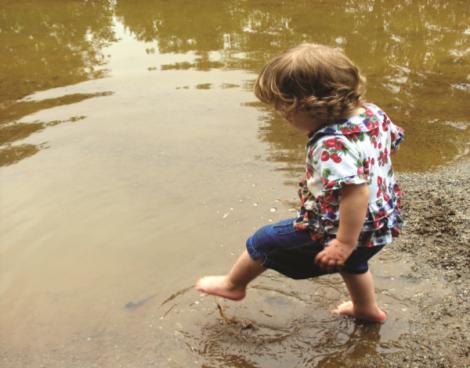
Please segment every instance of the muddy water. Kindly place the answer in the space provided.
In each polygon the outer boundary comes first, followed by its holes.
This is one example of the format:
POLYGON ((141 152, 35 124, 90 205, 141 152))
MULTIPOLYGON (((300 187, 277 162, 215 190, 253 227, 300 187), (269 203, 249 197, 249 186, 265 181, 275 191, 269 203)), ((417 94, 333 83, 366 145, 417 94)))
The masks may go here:
POLYGON ((396 161, 399 170, 426 170, 468 154, 469 36, 464 1, 425 5, 415 2, 386 1, 294 3, 225 1, 186 2, 140 1, 90 2, 6 1, 0 10, 0 312, 0 362, 6 367, 129 367, 267 367, 306 366, 331 367, 402 349, 399 338, 411 329, 414 296, 429 293, 431 298, 446 294, 437 280, 413 280, 411 260, 384 253, 374 262, 380 301, 387 307, 392 323, 371 327, 332 317, 327 311, 347 295, 338 278, 295 282, 269 272, 254 283, 247 300, 238 304, 219 301, 227 320, 222 319, 215 298, 198 296, 191 288, 199 274, 224 272, 242 249, 246 236, 259 226, 294 214, 296 181, 302 174, 304 136, 284 126, 273 113, 256 102, 250 90, 256 73, 268 58, 289 46, 308 40, 342 47, 362 68, 369 81, 368 96, 408 130, 408 137, 396 161))

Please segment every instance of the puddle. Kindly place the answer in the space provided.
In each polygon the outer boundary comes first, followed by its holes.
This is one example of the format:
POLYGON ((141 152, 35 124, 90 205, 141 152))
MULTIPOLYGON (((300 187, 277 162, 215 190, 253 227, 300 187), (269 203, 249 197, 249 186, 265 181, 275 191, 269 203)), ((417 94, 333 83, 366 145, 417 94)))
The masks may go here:
POLYGON ((371 268, 375 276, 379 302, 387 312, 389 319, 385 324, 373 324, 355 323, 352 319, 334 316, 329 311, 340 302, 347 299, 347 294, 339 276, 335 275, 312 280, 294 281, 270 271, 259 277, 249 289, 246 300, 239 302, 232 302, 211 296, 199 296, 192 288, 185 288, 171 296, 159 309, 161 313, 157 323, 162 330, 161 342, 171 338, 173 349, 168 346, 167 353, 175 366, 187 366, 192 360, 194 367, 284 367, 288 366, 303 367, 342 367, 341 361, 347 360, 359 362, 370 357, 398 352, 408 347, 401 345, 401 336, 411 333, 415 321, 420 312, 417 301, 423 298, 431 302, 442 298, 448 293, 442 280, 432 279, 417 280, 412 269, 416 266, 408 255, 399 255, 387 248, 375 258, 371 268))

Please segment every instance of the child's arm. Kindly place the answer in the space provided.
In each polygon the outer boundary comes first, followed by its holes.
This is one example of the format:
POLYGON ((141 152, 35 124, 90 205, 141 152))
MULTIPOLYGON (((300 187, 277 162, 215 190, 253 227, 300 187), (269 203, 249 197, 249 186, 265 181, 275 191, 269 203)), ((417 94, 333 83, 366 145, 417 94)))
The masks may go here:
POLYGON ((359 185, 347 185, 342 188, 340 194, 340 202, 339 206, 340 216, 339 226, 336 238, 330 241, 325 249, 316 256, 315 260, 322 268, 332 269, 343 266, 347 259, 353 251, 357 243, 367 212, 368 207, 369 189, 367 184, 361 184, 359 185))

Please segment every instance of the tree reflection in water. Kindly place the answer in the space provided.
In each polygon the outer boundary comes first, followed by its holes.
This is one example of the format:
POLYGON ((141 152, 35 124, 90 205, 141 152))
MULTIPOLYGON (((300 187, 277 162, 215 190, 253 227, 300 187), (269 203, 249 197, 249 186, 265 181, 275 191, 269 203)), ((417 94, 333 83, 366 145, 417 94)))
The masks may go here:
MULTIPOLYGON (((339 46, 360 66, 369 80, 368 95, 370 100, 382 106, 394 119, 407 130, 407 140, 398 159, 398 168, 413 170, 426 169, 451 160, 468 149, 468 129, 457 129, 467 126, 470 107, 465 102, 468 96, 470 67, 468 48, 468 27, 464 1, 444 2, 388 1, 371 0, 360 2, 316 2, 314 7, 309 1, 277 3, 234 1, 179 2, 118 0, 115 14, 137 38, 147 41, 156 40, 160 53, 178 53, 195 52, 199 56, 195 63, 186 66, 201 70, 210 69, 211 54, 217 53, 219 64, 212 67, 227 69, 242 69, 257 72, 268 59, 285 49, 301 42, 316 42, 339 46)), ((280 119, 266 109, 266 120, 260 131, 261 139, 271 143, 271 160, 286 161, 288 170, 297 175, 299 152, 304 143, 304 138, 291 132, 286 135, 284 129, 278 127, 280 119)))
POLYGON ((0 166, 12 164, 37 152, 47 145, 34 145, 30 144, 14 145, 15 141, 25 138, 35 132, 56 124, 49 122, 21 123, 20 119, 25 116, 44 109, 77 102, 103 94, 84 94, 67 96, 35 102, 20 100, 34 92, 69 85, 104 76, 106 72, 105 66, 105 57, 101 52, 102 48, 114 40, 112 25, 112 10, 111 1, 68 2, 46 1, 4 1, 0 10, 0 43, 2 47, 0 54, 0 166))
MULTIPOLYGON (((104 46, 114 41, 113 15, 140 41, 155 42, 155 47, 148 52, 194 54, 195 60, 161 65, 159 73, 168 70, 185 70, 238 69, 256 73, 268 59, 285 49, 301 42, 316 42, 339 46, 361 67, 369 82, 368 97, 387 111, 394 121, 407 129, 407 139, 398 158, 398 168, 414 170, 426 169, 449 161, 468 150, 468 118, 470 111, 467 101, 470 88, 469 40, 466 1, 440 2, 398 1, 317 1, 314 5, 309 1, 283 2, 211 0, 202 2, 147 0, 90 1, 86 2, 24 1, 19 3, 8 0, 0 11, 0 43, 4 46, 0 58, 0 130, 7 124, 16 124, 22 116, 31 113, 31 105, 17 101, 35 91, 68 85, 106 75, 106 58, 102 52, 104 46)), ((270 143, 270 160, 286 162, 286 171, 297 177, 305 138, 280 126, 280 119, 267 108, 257 105, 263 111, 264 121, 259 130, 260 139, 270 143)), ((12 144, 8 137, 2 144, 12 144)))

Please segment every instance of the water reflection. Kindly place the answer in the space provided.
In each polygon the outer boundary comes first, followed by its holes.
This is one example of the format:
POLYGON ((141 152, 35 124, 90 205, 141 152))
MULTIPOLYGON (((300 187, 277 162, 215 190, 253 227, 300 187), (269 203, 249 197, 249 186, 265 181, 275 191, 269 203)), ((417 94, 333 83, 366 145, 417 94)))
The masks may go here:
POLYGON ((76 103, 91 98, 102 96, 109 96, 111 92, 101 92, 103 93, 79 94, 74 94, 56 98, 47 99, 39 101, 23 101, 12 104, 10 108, 6 110, 2 121, 0 117, 0 166, 5 166, 13 164, 36 153, 41 149, 47 148, 47 144, 44 143, 35 145, 31 144, 14 144, 15 142, 26 138, 32 134, 41 131, 46 128, 58 125, 64 123, 74 123, 85 119, 87 116, 72 116, 71 118, 63 120, 54 120, 46 122, 37 121, 31 122, 22 122, 15 120, 22 117, 44 109, 76 103))
MULTIPOLYGON (((113 15, 140 41, 156 43, 145 51, 150 54, 192 54, 190 60, 163 64, 148 69, 155 72, 186 70, 241 69, 256 73, 266 60, 288 47, 303 41, 319 42, 340 47, 361 66, 369 81, 368 97, 387 110, 397 123, 403 125, 408 131, 407 142, 398 160, 398 169, 422 170, 447 162, 468 151, 470 106, 466 103, 469 91, 469 33, 464 1, 422 3, 417 1, 319 1, 313 6, 308 0, 293 3, 273 2, 267 7, 263 1, 206 1, 202 3, 182 1, 167 2, 160 0, 142 1, 118 0, 60 4, 53 1, 6 2, 0 11, 0 40, 5 49, 1 54, 0 125, 17 121, 34 109, 29 102, 16 102, 33 92, 100 77, 106 74, 106 56, 102 51, 104 46, 115 41, 113 15)), ((265 112, 265 121, 260 130, 260 138, 271 146, 270 160, 286 163, 285 171, 297 174, 302 137, 279 126, 279 119, 269 112, 265 112)))
MULTIPOLYGON (((468 97, 469 54, 468 29, 464 1, 434 2, 423 5, 416 1, 379 1, 373 0, 361 2, 317 2, 314 7, 308 2, 274 3, 267 7, 261 2, 225 1, 209 1, 202 4, 158 1, 133 1, 119 0, 116 7, 116 14, 138 39, 157 42, 160 53, 186 53, 194 50, 198 56, 194 63, 185 62, 162 66, 161 70, 228 68, 239 68, 256 72, 266 60, 281 50, 303 41, 319 42, 339 46, 360 65, 369 80, 369 98, 386 109, 398 124, 403 125, 408 132, 406 147, 398 158, 397 168, 408 170, 422 170, 450 161, 468 150, 470 106, 465 102, 468 97), (455 122, 466 128, 457 130, 455 122)), ((292 173, 297 170, 298 149, 303 138, 291 132, 286 135, 277 118, 267 112, 266 121, 260 131, 260 137, 271 144, 270 160, 287 163, 286 170, 292 173)))
POLYGON ((288 199, 296 197, 292 187, 278 186, 280 176, 293 185, 303 168, 305 137, 284 125, 273 111, 256 102, 250 91, 257 72, 268 58, 293 44, 311 40, 341 47, 363 68, 370 81, 369 96, 408 129, 408 136, 399 156, 401 169, 426 169, 449 161, 463 153, 468 137, 469 52, 465 2, 367 1, 203 1, 116 0, 60 2, 53 0, 3 0, 0 14, 0 160, 1 172, 0 241, 1 349, 2 364, 10 367, 37 366, 70 366, 70 361, 106 367, 129 366, 178 366, 168 360, 169 355, 182 366, 250 367, 333 366, 336 359, 357 363, 401 348, 401 339, 419 314, 414 296, 425 292, 441 298, 434 283, 403 280, 393 286, 389 275, 409 273, 401 255, 380 265, 377 285, 393 320, 376 332, 331 316, 328 312, 346 293, 332 278, 304 284, 266 274, 250 292, 250 300, 228 308, 227 315, 255 322, 255 329, 223 324, 212 298, 199 299, 189 286, 202 270, 222 271, 240 249, 250 229, 290 214, 288 199), (384 274, 387 263, 392 271, 384 274))
POLYGON ((337 368, 340 361, 342 367, 374 366, 372 360, 376 354, 380 343, 380 334, 381 324, 356 324, 352 327, 352 331, 346 334, 342 333, 338 333, 329 341, 325 345, 330 346, 332 351, 321 354, 312 358, 308 363, 319 368, 337 368), (336 339, 336 344, 334 343, 336 339))
POLYGON ((70 2, 64 3, 53 1, 4 1, 0 10, 0 42, 2 49, 0 56, 0 166, 10 164, 29 156, 40 150, 45 145, 11 145, 16 141, 22 139, 48 126, 57 125, 57 121, 47 122, 20 123, 20 119, 43 109, 74 103, 103 94, 73 95, 41 101, 22 100, 23 98, 35 92, 72 84, 104 76, 106 72, 104 65, 107 57, 102 54, 102 48, 114 39, 112 27, 112 12, 111 1, 70 2))
POLYGON ((18 144, 20 145, 2 147, 0 150, 0 166, 5 166, 13 164, 21 160, 31 156, 38 152, 41 149, 47 148, 47 145, 43 144, 42 145, 22 144, 18 144))

